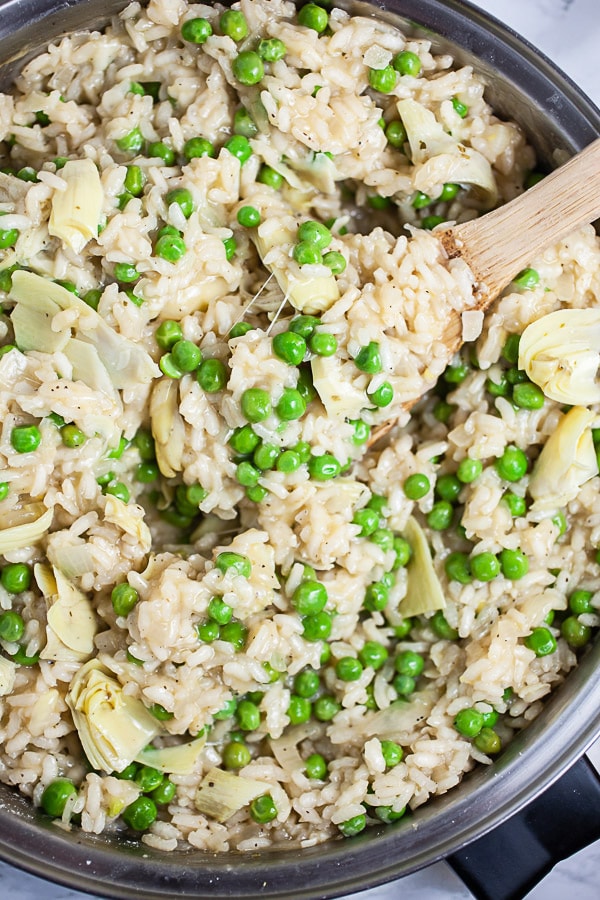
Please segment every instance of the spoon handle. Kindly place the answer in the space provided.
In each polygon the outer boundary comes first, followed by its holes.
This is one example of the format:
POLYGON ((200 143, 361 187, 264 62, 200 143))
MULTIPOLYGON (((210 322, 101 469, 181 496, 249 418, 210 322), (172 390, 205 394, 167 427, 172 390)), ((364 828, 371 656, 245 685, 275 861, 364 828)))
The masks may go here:
POLYGON ((507 204, 479 218, 453 227, 439 236, 449 258, 462 257, 473 271, 478 287, 476 292, 479 308, 485 309, 527 263, 544 249, 559 240, 571 231, 600 217, 600 138, 524 193, 507 204))

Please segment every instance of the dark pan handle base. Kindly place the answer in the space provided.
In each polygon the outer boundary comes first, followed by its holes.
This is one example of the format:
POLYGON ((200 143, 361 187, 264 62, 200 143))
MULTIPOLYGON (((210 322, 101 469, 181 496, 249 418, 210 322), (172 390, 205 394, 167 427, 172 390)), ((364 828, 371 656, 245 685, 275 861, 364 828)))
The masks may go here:
POLYGON ((521 900, 561 860, 565 859, 600 838, 600 778, 586 757, 582 757, 557 781, 524 808, 492 831, 448 857, 449 864, 478 900, 521 900))

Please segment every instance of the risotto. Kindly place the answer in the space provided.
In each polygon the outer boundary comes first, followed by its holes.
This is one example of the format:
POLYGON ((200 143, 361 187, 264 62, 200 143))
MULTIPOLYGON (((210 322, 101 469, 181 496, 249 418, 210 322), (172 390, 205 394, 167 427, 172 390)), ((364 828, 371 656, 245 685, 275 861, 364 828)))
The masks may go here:
POLYGON ((564 679, 599 623, 598 366, 600 314, 600 245, 591 227, 570 236, 522 271, 484 320, 473 306, 473 278, 461 261, 447 261, 433 230, 444 222, 468 220, 512 198, 542 177, 520 128, 493 115, 477 74, 382 21, 308 3, 299 9, 284 0, 243 0, 229 8, 170 0, 131 3, 106 29, 64 38, 27 63, 10 94, 0 94, 0 775, 64 829, 116 830, 166 852, 182 845, 213 851, 314 844, 395 820, 457 784, 476 764, 489 765, 564 679), (465 347, 450 359, 442 339, 460 309, 465 347))

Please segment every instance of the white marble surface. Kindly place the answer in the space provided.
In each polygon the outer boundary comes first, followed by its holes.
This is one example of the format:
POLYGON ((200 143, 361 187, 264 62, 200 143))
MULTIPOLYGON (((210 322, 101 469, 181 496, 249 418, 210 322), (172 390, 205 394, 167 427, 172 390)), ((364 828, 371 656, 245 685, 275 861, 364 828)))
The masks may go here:
MULTIPOLYGON (((600 71, 597 58, 600 45, 600 0, 480 0, 476 4, 524 36, 562 69, 600 106, 600 71)), ((560 864, 528 896, 527 900, 562 900, 570 896, 578 900, 598 900, 600 893, 598 874, 600 867, 600 841, 560 864)), ((353 900, 394 900, 401 895, 404 900, 441 900, 446 897, 455 900, 468 900, 473 897, 445 863, 437 863, 429 868, 391 884, 353 895, 353 900)), ((0 900, 39 900, 89 900, 89 895, 54 885, 0 863, 0 900)), ((593 757, 600 762, 600 742, 592 750, 593 757)))

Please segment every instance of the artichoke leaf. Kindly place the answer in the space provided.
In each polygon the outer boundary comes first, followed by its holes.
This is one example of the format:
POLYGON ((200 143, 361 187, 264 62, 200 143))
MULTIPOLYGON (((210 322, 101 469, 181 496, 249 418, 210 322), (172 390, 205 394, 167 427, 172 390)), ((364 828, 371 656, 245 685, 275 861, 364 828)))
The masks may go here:
POLYGON ((143 553, 148 553, 152 542, 150 531, 143 518, 144 512, 142 507, 136 504, 128 504, 116 497, 107 494, 105 506, 105 521, 116 525, 127 534, 135 538, 143 553))
POLYGON ((414 170, 414 182, 417 189, 427 193, 434 187, 449 182, 472 185, 481 192, 488 207, 494 207, 498 198, 498 190, 491 166, 484 156, 473 148, 467 147, 448 134, 433 112, 410 97, 397 102, 397 108, 407 133, 414 170))
POLYGON ((134 761, 143 748, 151 742, 161 730, 160 725, 140 700, 125 694, 120 684, 97 659, 92 659, 81 667, 72 680, 66 698, 84 751, 92 767, 108 773, 121 771, 134 761))
POLYGON ((336 419, 351 418, 359 418, 361 410, 367 405, 367 398, 364 391, 357 388, 348 382, 342 375, 342 362, 338 357, 334 356, 327 357, 314 355, 311 360, 311 368, 313 379, 313 385, 329 417, 336 419))
POLYGON ((600 308, 561 309, 543 316, 526 327, 520 339, 518 366, 525 370, 529 378, 541 388, 546 396, 560 403, 582 406, 600 402, 600 383, 597 377, 600 360, 600 308))
POLYGON ((430 715, 432 710, 440 695, 440 689, 431 687, 415 692, 408 700, 400 699, 395 701, 389 706, 370 715, 364 723, 364 735, 370 736, 375 735, 381 739, 392 739, 402 743, 407 743, 430 715))
POLYGON ((73 293, 51 280, 25 270, 16 270, 12 276, 12 285, 9 297, 19 303, 24 302, 35 308, 41 296, 52 301, 62 310, 77 309, 84 323, 78 330, 79 339, 93 346, 106 370, 115 389, 136 389, 160 376, 160 370, 143 347, 122 335, 109 326, 99 314, 73 293))
POLYGON ((90 239, 97 236, 104 198, 104 194, 98 170, 92 159, 67 160, 59 175, 66 183, 66 189, 54 192, 51 202, 51 212, 48 227, 49 234, 59 238, 76 253, 81 253, 90 239))
POLYGON ((264 782, 223 771, 215 767, 209 770, 201 782, 195 797, 195 806, 200 812, 221 823, 225 822, 236 812, 258 797, 268 792, 268 784, 264 782))
POLYGON ((179 388, 177 380, 163 378, 155 384, 151 394, 150 407, 151 430, 155 441, 156 460, 162 475, 168 478, 173 477, 184 467, 182 462, 185 442, 185 425, 182 417, 179 412, 179 388))
POLYGON ((53 317, 60 311, 60 307, 51 299, 43 295, 38 295, 33 303, 30 298, 26 301, 16 303, 11 316, 11 321, 13 326, 16 344, 22 352, 34 350, 40 352, 53 353, 62 351, 68 343, 70 338, 70 330, 53 331, 51 326, 53 317))
POLYGON ((11 693, 13 687, 18 666, 15 662, 4 657, 0 656, 0 696, 5 696, 11 693))
POLYGON ((575 406, 564 416, 548 439, 536 461, 529 482, 529 492, 534 501, 531 508, 533 512, 552 512, 564 506, 576 497, 581 487, 590 479, 598 474, 598 463, 591 430, 596 414, 584 407, 575 406))
POLYGON ((47 608, 46 645, 39 656, 44 659, 87 661, 94 651, 94 638, 99 627, 90 600, 57 568, 51 569, 43 564, 36 564, 34 568, 35 579, 46 600, 47 608))
POLYGON ((8 527, 0 529, 0 553, 4 554, 11 551, 19 550, 37 543, 50 529, 54 513, 53 509, 47 509, 41 504, 32 504, 21 509, 11 516, 11 523, 8 527))
POLYGON ((424 531, 414 518, 410 517, 406 523, 404 535, 411 547, 412 551, 411 559, 407 565, 407 587, 406 594, 399 605, 399 611, 404 618, 438 610, 445 608, 446 604, 441 584, 435 571, 429 545, 424 531))
POLYGON ((190 775, 195 771, 197 764, 206 742, 206 735, 203 734, 193 740, 185 743, 161 748, 149 747, 144 748, 136 757, 137 762, 155 768, 164 773, 183 775, 190 775))

